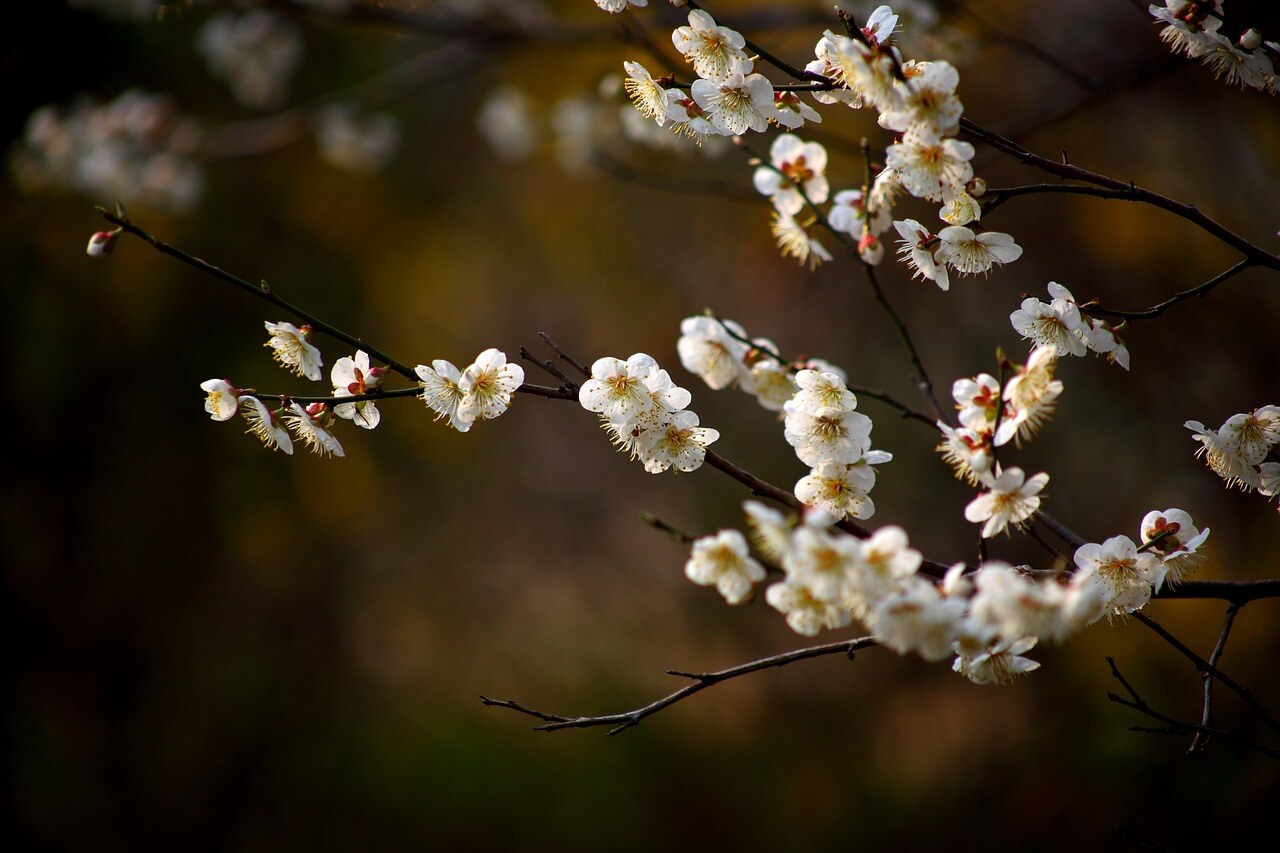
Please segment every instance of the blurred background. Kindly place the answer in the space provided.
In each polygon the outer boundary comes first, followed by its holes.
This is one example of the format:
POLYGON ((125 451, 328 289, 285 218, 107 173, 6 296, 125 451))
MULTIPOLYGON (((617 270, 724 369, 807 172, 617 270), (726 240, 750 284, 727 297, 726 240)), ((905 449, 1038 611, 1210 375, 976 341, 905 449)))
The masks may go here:
MULTIPOLYGON (((804 474, 773 416, 740 392, 712 392, 678 366, 678 321, 710 307, 783 348, 836 362, 857 382, 916 401, 897 342, 855 267, 840 259, 812 273, 777 255, 744 155, 730 147, 695 152, 635 125, 616 90, 623 58, 683 73, 667 36, 683 17, 664 3, 610 17, 588 2, 166 3, 144 0, 33 2, 0 37, 4 322, 14 432, 4 474, 5 617, 11 627, 5 757, 10 836, 28 847, 575 849, 905 847, 1192 849, 1275 826, 1279 765, 1221 742, 1188 759, 1185 740, 1127 731, 1149 721, 1107 701, 1109 653, 1155 708, 1196 720, 1202 691, 1194 668, 1139 624, 1099 624, 1063 648, 1035 650, 1044 668, 1009 688, 978 688, 941 666, 879 652, 804 663, 718 686, 613 739, 600 730, 534 734, 529 719, 479 705, 481 693, 560 713, 605 713, 640 706, 680 685, 665 669, 711 670, 805 645, 761 599, 737 609, 682 577, 687 550, 639 522, 646 511, 697 535, 740 524, 741 488, 712 470, 654 477, 616 453, 578 406, 519 395, 509 413, 462 436, 435 422, 413 400, 389 401, 374 434, 343 427, 344 460, 267 453, 235 423, 209 423, 197 384, 215 375, 268 392, 320 393, 274 367, 263 348, 262 321, 291 319, 130 239, 107 262, 87 259, 83 244, 102 224, 91 205, 123 201, 135 222, 190 252, 278 292, 412 364, 445 357, 463 366, 489 345, 514 354, 545 330, 581 360, 650 352, 686 387, 724 455, 786 488, 804 474)), ((1280 222, 1280 101, 1217 83, 1205 67, 1170 55, 1141 4, 1103 0, 1063 4, 911 2, 902 6, 906 55, 956 63, 967 115, 1036 149, 1191 202, 1269 250, 1280 222)), ((1180 506, 1213 531, 1201 578, 1276 577, 1280 518, 1261 496, 1231 492, 1195 458, 1185 419, 1209 423, 1280 399, 1276 350, 1280 295, 1276 275, 1251 270, 1200 300, 1126 330, 1132 373, 1090 357, 1061 364, 1066 390, 1054 420, 1016 459, 1052 475, 1047 508, 1091 541, 1136 531, 1147 510, 1180 506)), ((1026 351, 1006 317, 1051 279, 1114 308, 1142 308, 1212 277, 1238 258, 1177 217, 1118 201, 1058 196, 1013 199, 983 224, 1012 233, 1026 252, 1016 264, 941 292, 887 259, 881 274, 939 387, 994 367, 993 350, 1026 351)), ((960 514, 972 493, 937 460, 933 433, 866 399, 875 445, 896 455, 880 472, 873 525, 901 523, 924 553, 941 561, 974 559, 974 528, 960 514)), ((828 2, 720 0, 710 10, 800 65, 831 20, 828 2)), ((1280 603, 1259 601, 1240 613, 1222 667, 1280 708, 1280 603)), ((828 144, 833 192, 860 183, 859 137, 889 143, 870 115, 830 107, 803 135, 828 144)), ((1170 601, 1147 610, 1204 655, 1213 646, 1224 604, 1170 601)), ((1042 181, 1042 176, 978 147, 977 168, 993 188, 1042 181)), ((1229 10, 1280 38, 1280 16, 1268 3, 1231 1, 1229 10)), ((1265 740, 1250 712, 1220 690, 1220 724, 1265 740)), ((1022 538, 995 542, 995 557, 1042 560, 1022 538)), ((930 206, 908 199, 897 214, 932 222, 930 206)), ((321 338, 326 366, 349 352, 321 338)))

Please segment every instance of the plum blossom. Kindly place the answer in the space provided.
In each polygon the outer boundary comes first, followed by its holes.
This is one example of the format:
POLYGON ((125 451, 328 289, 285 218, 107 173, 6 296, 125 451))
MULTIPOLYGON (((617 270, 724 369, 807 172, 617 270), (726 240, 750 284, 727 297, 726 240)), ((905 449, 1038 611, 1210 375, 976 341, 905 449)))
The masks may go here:
POLYGON ((1026 480, 1023 469, 1015 467, 998 473, 990 485, 990 491, 984 492, 967 505, 964 512, 965 518, 972 523, 984 523, 981 535, 984 539, 1006 531, 1010 524, 1017 524, 1032 516, 1039 507, 1041 500, 1039 494, 1049 480, 1049 474, 1041 472, 1026 480))
POLYGON ((784 614, 789 628, 803 636, 816 636, 823 628, 836 629, 850 625, 853 616, 839 604, 817 599, 807 585, 789 580, 771 585, 766 592, 766 600, 770 606, 784 614))
MULTIPOLYGON (((344 357, 337 360, 331 370, 331 378, 335 397, 347 397, 367 395, 380 387, 387 369, 371 366, 369 354, 359 349, 354 358, 344 357)), ((350 403, 340 403, 335 406, 333 412, 337 417, 353 421, 356 425, 366 429, 374 429, 380 423, 380 413, 374 400, 363 400, 350 403)))
POLYGON ((294 434, 306 447, 318 455, 331 455, 341 457, 345 455, 342 446, 330 430, 334 422, 333 415, 328 406, 322 403, 312 403, 305 408, 297 402, 292 402, 284 412, 283 419, 294 434))
POLYGON ((828 222, 832 228, 857 237, 867 231, 871 234, 878 235, 885 233, 893 224, 891 211, 884 208, 878 208, 868 211, 863 192, 858 189, 840 191, 834 196, 832 205, 827 216, 828 222))
POLYGON ((240 391, 230 384, 228 380, 215 378, 207 380, 200 385, 201 389, 206 392, 205 411, 210 414, 212 420, 221 422, 229 420, 238 413, 240 405, 239 401, 240 391))
POLYGON ((833 257, 827 249, 808 232, 812 225, 803 225, 789 215, 784 215, 774 211, 772 219, 771 230, 784 257, 793 257, 801 264, 807 264, 811 271, 822 263, 831 261, 833 257))
POLYGON ((475 361, 464 370, 458 382, 458 389, 464 395, 458 406, 457 417, 470 421, 495 418, 504 413, 510 404, 514 393, 524 382, 524 370, 520 365, 507 362, 505 354, 495 348, 488 348, 478 355, 475 361))
POLYGON ((1054 347, 1041 345, 1033 350, 1026 364, 1021 366, 1006 385, 1002 395, 1007 404, 1008 412, 996 431, 995 444, 1000 447, 1016 437, 1018 442, 1031 439, 1052 414, 1064 387, 1062 382, 1053 378, 1056 359, 1054 347))
POLYGON ((264 326, 270 337, 264 346, 270 347, 274 358, 280 365, 296 375, 314 381, 319 381, 322 377, 321 371, 322 359, 320 351, 309 342, 313 331, 310 325, 296 326, 287 322, 274 323, 266 320, 264 326))
POLYGON ((941 139, 934 141, 906 138, 902 142, 888 146, 885 161, 888 168, 895 170, 901 183, 912 196, 936 202, 943 201, 945 191, 960 191, 974 175, 970 162, 975 152, 972 144, 952 139, 941 139))
POLYGON ((914 652, 927 661, 934 662, 941 661, 952 654, 956 628, 965 611, 965 600, 943 595, 936 585, 919 577, 909 577, 902 582, 898 590, 881 600, 870 618, 877 640, 900 654, 914 652))
POLYGON ((1209 529, 1198 530, 1189 514, 1180 509, 1172 508, 1162 511, 1151 511, 1144 516, 1140 526, 1140 539, 1151 553, 1158 555, 1166 570, 1165 581, 1171 586, 1175 585, 1207 558, 1199 549, 1211 533, 1209 529))
POLYGON ((748 500, 742 504, 752 535, 753 540, 761 553, 774 560, 782 560, 788 551, 791 539, 793 524, 792 519, 781 512, 757 501, 748 500))
POLYGON ((1053 302, 1047 303, 1033 297, 1024 298, 1020 309, 1010 314, 1010 321, 1017 332, 1037 345, 1052 346, 1058 358, 1070 354, 1082 357, 1087 350, 1086 341, 1080 332, 1082 323, 1080 311, 1070 291, 1055 282, 1049 282, 1048 289, 1053 302))
POLYGON ((723 135, 736 135, 744 133, 748 129, 761 132, 767 129, 769 119, 775 116, 773 87, 764 76, 757 73, 746 75, 736 70, 721 82, 713 82, 704 78, 694 81, 690 89, 693 99, 704 112, 716 131, 723 135))
POLYGON ((582 406, 588 410, 599 413, 611 421, 618 422, 628 421, 648 411, 654 403, 644 382, 649 372, 658 365, 650 356, 638 352, 625 361, 610 357, 602 358, 593 363, 591 370, 592 376, 581 387, 579 397, 582 406))
POLYGON ((764 568, 750 556, 745 538, 738 530, 722 530, 716 535, 699 538, 693 543, 691 556, 685 565, 685 574, 692 582, 701 586, 715 586, 727 603, 734 605, 746 602, 750 597, 753 585, 764 580, 766 576, 764 568))
POLYGON ((757 191, 770 197, 778 213, 785 216, 793 216, 803 210, 807 201, 815 205, 826 201, 829 193, 829 185, 824 173, 827 162, 827 152, 823 146, 814 142, 805 142, 793 134, 782 134, 775 138, 770 148, 771 166, 760 166, 755 170, 753 181, 757 191))
POLYGON ((718 26, 710 14, 702 10, 691 10, 688 17, 689 25, 674 29, 672 36, 674 46, 694 68, 699 77, 716 84, 727 82, 733 74, 748 74, 754 65, 744 50, 745 40, 741 34, 727 27, 718 26))
POLYGON ((646 118, 652 119, 660 126, 664 125, 668 117, 668 109, 667 90, 651 76, 650 72, 640 63, 626 60, 623 65, 627 75, 623 82, 624 89, 638 112, 646 118))
POLYGON ((423 391, 420 397, 428 407, 437 414, 437 420, 448 417, 452 427, 459 432, 467 432, 471 427, 473 421, 462 418, 458 410, 465 393, 460 389, 461 372, 457 367, 447 360, 437 359, 430 365, 416 365, 415 370, 423 386, 423 391))
POLYGON ((246 395, 239 398, 239 409, 249 427, 247 432, 256 436, 269 449, 274 450, 278 449, 289 455, 293 452, 292 438, 282 424, 279 413, 270 411, 262 401, 255 397, 246 395))
POLYGON ((958 654, 953 664, 953 670, 979 685, 992 685, 1007 686, 1020 676, 1040 668, 1040 663, 1022 656, 1036 645, 1037 640, 1033 636, 1013 640, 1001 639, 971 654, 963 651, 958 654))
POLYGON ((1129 538, 1121 535, 1107 539, 1102 544, 1090 543, 1080 546, 1074 554, 1074 562, 1081 571, 1092 577, 1102 591, 1105 607, 1116 613, 1132 612, 1142 608, 1150 599, 1154 591, 1161 586, 1167 570, 1156 555, 1146 552, 1139 552, 1136 544, 1129 538))
POLYGON ((937 253, 941 245, 938 237, 933 235, 917 221, 913 219, 894 221, 893 225, 901 237, 898 250, 899 256, 909 262, 914 271, 913 277, 919 277, 935 282, 942 291, 948 290, 950 285, 948 271, 945 264, 938 260, 937 253))
POLYGON ((937 234, 941 244, 936 253, 936 259, 939 264, 945 264, 963 274, 987 273, 994 264, 1006 264, 1018 259, 1023 251, 1008 234, 992 231, 977 233, 965 226, 948 226, 937 234))
POLYGON ((648 0, 593 0, 599 8, 610 13, 618 13, 624 11, 628 6, 639 7, 643 7, 647 6, 648 0))
POLYGON ((743 359, 749 348, 744 342, 747 334, 742 327, 730 320, 721 321, 708 316, 695 316, 684 319, 681 323, 681 335, 677 342, 677 351, 684 368, 698 376, 713 390, 721 390, 741 379, 745 370, 743 359))

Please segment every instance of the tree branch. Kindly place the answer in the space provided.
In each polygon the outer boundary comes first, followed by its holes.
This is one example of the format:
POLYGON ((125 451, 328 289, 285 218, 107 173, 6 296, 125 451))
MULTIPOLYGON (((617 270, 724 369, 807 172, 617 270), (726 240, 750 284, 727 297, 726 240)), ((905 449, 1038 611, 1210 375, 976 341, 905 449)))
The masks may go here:
POLYGON ((1211 676, 1235 693, 1251 708, 1257 713, 1272 731, 1280 734, 1280 723, 1252 695, 1249 690, 1222 672, 1217 667, 1205 660, 1188 647, 1152 618, 1140 612, 1134 612, 1132 616, 1157 634, 1196 666, 1199 671, 1207 676, 1211 676))
POLYGON ((1130 730, 1144 733, 1181 735, 1194 733, 1198 737, 1212 735, 1220 737, 1249 750, 1257 752, 1280 762, 1280 751, 1266 747, 1227 731, 1177 720, 1151 708, 1120 672, 1113 658, 1109 657, 1105 658, 1110 667, 1112 675, 1122 686, 1131 698, 1127 700, 1111 692, 1106 693, 1108 700, 1141 713, 1165 724, 1167 728, 1159 729, 1131 726, 1130 730))
POLYGON ((855 652, 878 645, 873 638, 867 637, 804 648, 760 659, 719 671, 699 674, 668 669, 668 674, 690 679, 692 683, 664 697, 637 709, 608 715, 568 717, 547 713, 529 708, 512 700, 495 700, 482 695, 480 699, 484 706, 505 708, 544 721, 534 730, 551 732, 569 728, 611 727, 608 735, 615 735, 638 724, 646 718, 714 685, 739 677, 767 669, 785 666, 799 661, 836 654, 846 654, 851 660, 855 652))
MULTIPOLYGON (((1209 658, 1209 664, 1216 667, 1223 652, 1236 615, 1244 604, 1233 602, 1228 605, 1219 638, 1209 658)), ((1202 674, 1204 696, 1201 726, 1208 728, 1213 725, 1213 677, 1207 673, 1202 674)), ((1202 750, 1207 744, 1209 739, 1207 734, 1197 732, 1187 752, 1192 753, 1202 750)))
MULTIPOLYGON (((1022 163, 1065 179, 1080 181, 1113 192, 1103 197, 1139 201, 1168 211, 1196 225, 1222 242, 1240 252, 1253 264, 1280 271, 1280 256, 1268 252, 1227 228, 1203 213, 1194 206, 1177 201, 1150 190, 1073 165, 1068 162, 1049 159, 1035 154, 1018 144, 983 127, 970 119, 960 118, 960 128, 968 135, 1012 157, 1022 163)), ((1082 194, 1097 195, 1076 190, 1066 190, 1082 194)))

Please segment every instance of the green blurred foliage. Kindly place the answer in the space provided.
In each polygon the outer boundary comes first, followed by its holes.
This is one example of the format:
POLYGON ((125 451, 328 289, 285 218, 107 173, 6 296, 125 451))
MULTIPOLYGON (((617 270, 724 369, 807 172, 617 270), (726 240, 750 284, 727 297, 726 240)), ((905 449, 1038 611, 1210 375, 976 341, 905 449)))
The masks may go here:
MULTIPOLYGON (((13 445, 4 477, 5 588, 11 635, 6 796, 14 835, 24 846, 62 848, 793 849, 825 847, 1199 848, 1274 829, 1277 765, 1220 743, 1189 759, 1180 740, 1127 732, 1140 719, 1107 701, 1110 653, 1152 704, 1186 719, 1199 715, 1200 678, 1139 624, 1098 625, 1061 650, 1037 650, 1044 669, 1009 689, 977 688, 939 667, 878 652, 799 665, 718 687, 612 740, 599 731, 532 735, 525 719, 479 706, 481 692, 564 713, 606 712, 642 704, 676 686, 666 668, 710 670, 803 644, 762 601, 734 610, 682 578, 685 551, 637 521, 643 510, 697 533, 739 523, 740 488, 709 471, 654 478, 616 455, 577 406, 521 396, 506 416, 462 436, 427 418, 413 401, 389 401, 376 434, 344 430, 345 461, 274 455, 202 413, 198 382, 216 374, 262 390, 303 392, 261 350, 263 305, 127 240, 107 263, 83 256, 99 198, 21 194, 6 177, 0 184, 13 445)), ((323 164, 306 139, 260 156, 209 163, 203 201, 181 216, 130 205, 135 220, 177 245, 277 291, 412 363, 535 344, 545 330, 581 359, 648 351, 694 392, 697 412, 725 435, 717 449, 768 479, 787 486, 803 475, 772 416, 738 393, 713 394, 677 367, 677 322, 707 305, 793 352, 822 356, 846 367, 854 381, 912 399, 901 351, 854 268, 838 261, 811 274, 775 256, 765 203, 659 192, 597 172, 566 174, 546 143, 529 161, 499 161, 474 130, 477 107, 499 83, 520 85, 545 109, 558 96, 589 93, 637 49, 612 39, 581 45, 495 47, 484 64, 396 102, 405 145, 386 173, 360 179, 323 164)), ((980 13, 1111 87, 1093 97, 948 6, 973 48, 960 68, 966 113, 1034 148, 1187 199, 1267 247, 1279 220, 1280 128, 1276 99, 1219 86, 1201 66, 1169 60, 1144 14, 1125 3, 987 4, 980 13), (1022 129, 1077 102, 1080 108, 1033 130, 1022 129)), ((1026 469, 1051 471, 1049 508, 1089 539, 1133 534, 1147 509, 1181 506, 1214 530, 1204 577, 1274 577, 1277 518, 1259 497, 1229 493, 1197 460, 1182 424, 1277 402, 1275 276, 1251 270, 1210 297, 1128 330, 1132 374, 1089 359, 1061 365, 1067 389, 1054 422, 1017 456, 1026 469)), ((1016 265, 941 293, 887 260, 883 277, 940 385, 993 367, 993 349, 1022 350, 1006 315, 1052 279, 1115 307, 1140 308, 1208 278, 1235 261, 1228 250, 1163 212, 1113 201, 1054 197, 1018 199, 991 217, 1027 250, 1016 265)), ((4 36, 5 140, 16 140, 32 107, 90 91, 107 98, 133 85, 172 93, 181 109, 211 124, 245 119, 190 46, 204 9, 146 24, 112 23, 47 2, 4 36)), ((959 512, 971 494, 938 463, 929 433, 866 400, 877 445, 896 454, 876 487, 877 523, 902 523, 923 552, 941 559, 973 559, 975 533, 959 512)), ((307 57, 292 90, 301 102, 356 83, 440 40, 306 21, 307 57)), ((1242 612, 1223 667, 1279 706, 1280 609, 1262 601, 1242 612)), ((749 167, 736 151, 710 161, 632 150, 620 155, 640 169, 749 184, 749 167)), ((827 112, 834 188, 853 185, 861 170, 850 143, 887 140, 866 116, 827 112)), ((1198 650, 1211 647, 1223 608, 1213 601, 1152 604, 1151 612, 1198 650)), ((1040 175, 980 153, 979 170, 993 187, 1040 181, 1040 175)), ((767 33, 782 55, 803 60, 821 27, 767 33)), ((672 12, 657 1, 632 19, 661 43, 672 12)), ((1222 724, 1254 732, 1247 709, 1220 695, 1222 724)), ((999 540, 992 550, 1007 559, 1041 559, 1025 541, 999 540)), ((572 21, 599 21, 589 2, 556 3, 572 21)), ((346 353, 322 340, 327 364, 346 353)))

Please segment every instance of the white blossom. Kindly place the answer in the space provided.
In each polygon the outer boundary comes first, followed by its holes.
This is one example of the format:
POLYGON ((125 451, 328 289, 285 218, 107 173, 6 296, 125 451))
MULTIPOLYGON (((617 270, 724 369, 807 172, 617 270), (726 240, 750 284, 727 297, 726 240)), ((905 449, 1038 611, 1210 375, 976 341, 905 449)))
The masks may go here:
POLYGON ((808 226, 802 225, 791 216, 780 214, 776 210, 773 214, 771 229, 783 257, 793 257, 801 264, 807 264, 811 271, 824 262, 830 262, 833 258, 829 251, 817 240, 810 235, 808 226))
MULTIPOLYGON (((386 369, 371 366, 369 354, 359 349, 354 358, 342 357, 337 360, 331 370, 331 380, 336 398, 367 395, 381 386, 386 369)), ((366 429, 374 429, 380 423, 380 413, 374 400, 365 400, 338 404, 332 410, 337 417, 353 421, 356 425, 366 429)))
POLYGON ((478 355, 475 361, 463 371, 458 382, 458 388, 463 396, 458 405, 457 415, 461 419, 471 421, 496 418, 507 410, 516 391, 524 382, 524 370, 519 364, 507 362, 505 354, 494 348, 488 348, 478 355))
POLYGON ((974 175, 970 162, 975 152, 972 144, 952 139, 942 139, 934 141, 908 138, 899 143, 888 146, 885 160, 887 167, 895 170, 902 184, 912 196, 938 202, 943 201, 944 191, 960 191, 974 175))
POLYGON ((415 367, 415 371, 421 381, 423 388, 421 398, 428 407, 437 414, 437 420, 448 417, 451 427, 460 432, 468 432, 474 421, 462 417, 459 412, 459 407, 465 395, 460 387, 461 373, 457 367, 447 360, 437 359, 429 366, 420 364, 415 367))
POLYGON ((710 14, 702 10, 691 10, 688 18, 689 24, 675 29, 672 35, 672 40, 675 47, 693 67, 698 76, 713 83, 724 83, 734 74, 749 74, 753 65, 744 50, 745 40, 741 34, 727 27, 718 26, 710 14))
POLYGON ((684 319, 681 323, 681 335, 677 342, 677 352, 685 369, 698 376, 713 390, 721 390, 741 379, 745 370, 743 359, 750 347, 742 341, 747 337, 744 329, 732 321, 726 320, 722 322, 707 316, 695 316, 684 319), (737 339, 726 330, 732 330, 737 339))
POLYGON ((1009 524, 1017 524, 1029 518, 1039 507, 1041 499, 1038 495, 1049 480, 1049 474, 1041 472, 1026 480, 1023 469, 1014 467, 997 474, 988 491, 981 494, 966 506, 964 513, 966 520, 975 523, 984 523, 981 534, 982 538, 989 538, 1008 529, 1009 524))
POLYGON ((579 394, 580 403, 586 410, 600 413, 616 424, 630 420, 653 408, 653 401, 644 382, 651 370, 657 366, 653 358, 643 353, 635 353, 626 361, 611 357, 603 357, 594 362, 591 369, 592 377, 582 385, 579 394))
POLYGON ((264 326, 270 337, 264 345, 271 348, 274 359, 283 367, 296 375, 314 381, 319 381, 322 377, 322 359, 320 351, 310 343, 312 329, 310 325, 296 326, 287 322, 275 322, 265 321, 264 326))
POLYGON ((225 79, 239 103, 258 109, 271 109, 279 106, 286 98, 288 79, 301 61, 302 39, 299 30, 284 17, 265 9, 251 9, 241 14, 226 12, 210 18, 199 33, 197 45, 212 73, 225 79))
POLYGON ((692 582, 701 586, 714 586, 730 605, 742 604, 750 598, 753 584, 763 581, 767 575, 764 568, 750 556, 745 537, 737 530, 724 530, 715 535, 699 538, 693 543, 691 556, 685 565, 685 574, 692 582))
POLYGON ((1014 640, 1002 639, 973 654, 959 653, 954 662, 953 670, 965 676, 975 684, 1007 686, 1020 676, 1039 668, 1038 662, 1022 656, 1036 645, 1036 637, 1027 637, 1014 640))
POLYGON ((770 197, 779 214, 793 216, 803 210, 807 201, 819 205, 828 199, 829 185, 824 173, 827 162, 827 152, 823 146, 814 142, 805 142, 793 134, 780 134, 772 143, 770 149, 771 166, 760 166, 754 171, 753 181, 757 191, 770 197))
POLYGON ((1033 350, 1026 364, 1020 367, 1004 388, 1003 395, 1008 411, 998 427, 995 438, 995 444, 1000 447, 1016 437, 1019 442, 1031 439, 1052 414, 1064 387, 1062 381, 1054 379, 1054 370, 1056 362, 1055 347, 1041 345, 1033 350))
POLYGON ((1151 511, 1144 516, 1140 526, 1140 541, 1150 545, 1149 551, 1159 557, 1166 570, 1165 581, 1171 586, 1180 581, 1208 557, 1199 550, 1210 534, 1209 527, 1201 531, 1196 527, 1191 516, 1181 509, 1171 508, 1162 511, 1151 511))
POLYGON ((740 135, 748 129, 761 132, 767 129, 769 119, 775 116, 773 87, 764 76, 757 73, 746 75, 736 70, 721 82, 713 82, 704 78, 694 81, 690 89, 693 99, 704 112, 717 132, 723 135, 740 135))
POLYGON ((215 378, 207 380, 200 385, 201 389, 206 392, 205 411, 210 414, 212 420, 220 422, 231 420, 239 411, 239 399, 240 391, 230 384, 228 380, 215 378))
POLYGON ((785 615, 788 626, 795 632, 804 636, 816 636, 823 628, 834 629, 845 627, 851 623, 852 615, 838 604, 817 599, 806 585, 790 581, 785 581, 770 586, 765 595, 769 605, 785 615))
POLYGON ((1010 235, 992 231, 977 233, 965 226, 948 226, 937 233, 941 244, 935 253, 938 264, 945 264, 963 274, 987 273, 993 265, 1009 263, 1022 256, 1022 249, 1015 243, 1010 235))
POLYGON ((914 271, 913 277, 919 277, 935 282, 942 291, 948 290, 950 285, 948 272, 945 264, 939 261, 936 254, 941 245, 939 239, 913 218, 892 222, 901 237, 897 254, 909 263, 914 271))
POLYGON ((1074 560, 1078 568, 1093 578, 1103 593, 1105 606, 1117 613, 1136 611, 1144 606, 1162 583, 1166 570, 1157 557, 1149 552, 1139 553, 1136 544, 1125 535, 1108 538, 1102 543, 1087 543, 1076 550, 1074 560))
POLYGON ((331 455, 341 457, 345 455, 342 446, 331 431, 333 416, 327 405, 320 403, 312 403, 305 408, 296 402, 292 402, 284 412, 283 418, 287 425, 304 445, 318 455, 331 455))
POLYGON ((270 411, 262 401, 252 396, 241 396, 239 400, 239 409, 249 427, 247 432, 259 438, 268 449, 274 450, 278 449, 291 456, 293 450, 292 439, 282 424, 278 413, 270 411))
POLYGON ((901 654, 915 652, 928 662, 941 661, 952 654, 957 624, 965 612, 965 601, 944 596, 933 583, 918 577, 909 577, 902 582, 899 589, 879 602, 870 620, 873 624, 876 638, 884 645, 901 654))

